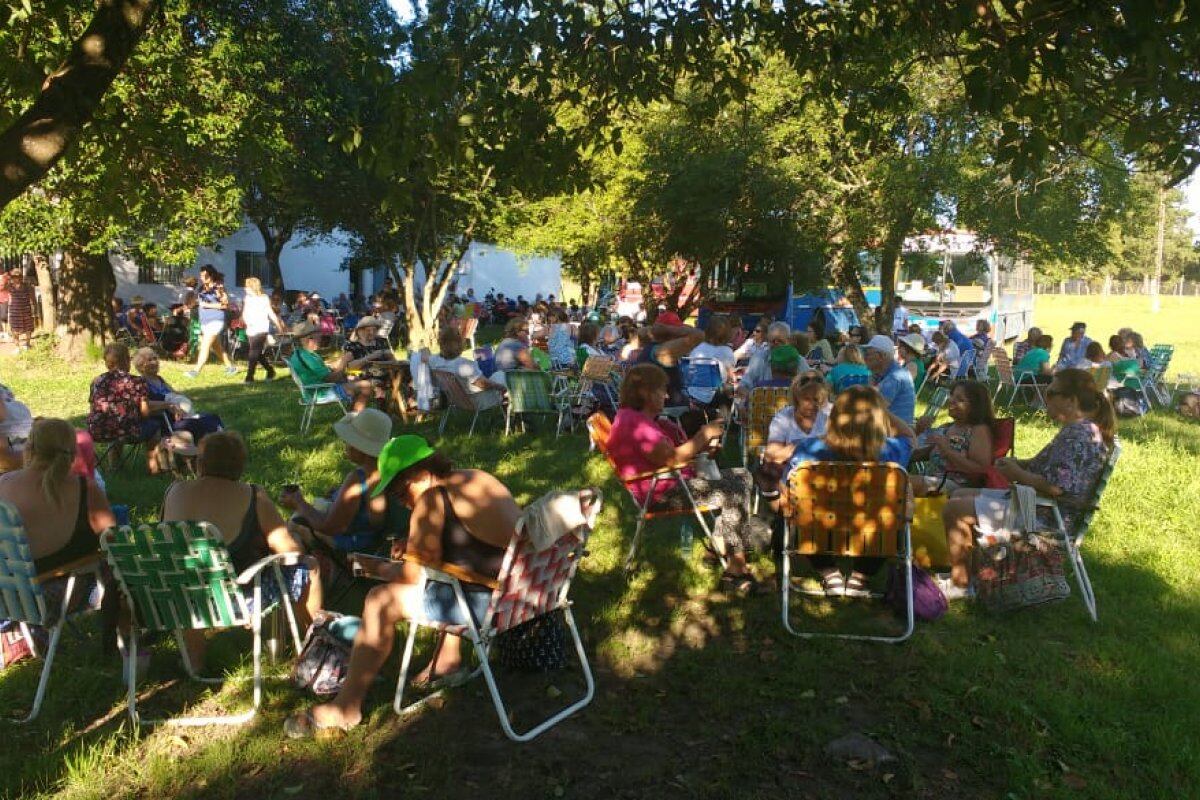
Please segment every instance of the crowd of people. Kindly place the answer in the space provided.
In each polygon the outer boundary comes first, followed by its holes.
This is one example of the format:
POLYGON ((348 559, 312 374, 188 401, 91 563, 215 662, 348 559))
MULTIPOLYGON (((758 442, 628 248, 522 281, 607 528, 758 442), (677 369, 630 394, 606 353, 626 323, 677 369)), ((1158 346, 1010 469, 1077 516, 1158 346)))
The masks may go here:
MULTIPOLYGON (((627 318, 600 324, 552 297, 523 306, 489 294, 481 305, 502 316, 504 336, 491 352, 472 359, 458 326, 442 326, 436 354, 423 349, 418 361, 461 377, 470 390, 503 402, 510 370, 543 369, 574 373, 591 359, 606 359, 619 369, 619 390, 610 403, 593 406, 612 417, 607 455, 639 504, 678 509, 695 500, 715 514, 710 558, 723 564, 718 586, 741 597, 767 592, 774 578, 756 571, 754 552, 780 553, 782 520, 789 512, 788 477, 802 463, 877 461, 924 468, 909 475, 914 495, 946 494, 944 522, 952 569, 940 586, 950 600, 969 596, 974 534, 1002 526, 1010 492, 984 486, 983 476, 994 473, 1056 499, 1069 524, 1086 506, 1116 436, 1113 406, 1087 370, 1098 362, 1147 361, 1143 342, 1130 330, 1111 337, 1108 353, 1098 353, 1082 324, 1075 325, 1049 370, 1051 342, 1035 328, 1016 348, 1017 366, 1045 377, 1046 412, 1059 428, 1051 442, 1031 458, 996 457, 996 414, 983 375, 963 366, 994 345, 985 322, 968 338, 948 321, 927 339, 916 329, 881 335, 861 328, 831 338, 764 318, 747 332, 737 318, 712 313, 701 330, 666 310, 644 325, 627 318), (745 425, 747 406, 758 388, 786 389, 788 404, 770 418, 764 447, 746 467, 706 468, 697 465, 717 454, 734 419, 745 425), (934 380, 949 388, 945 424, 915 419, 918 387, 934 380), (668 467, 680 469, 681 480, 643 476, 668 467), (696 382, 697 367, 710 364, 712 381, 696 382), (748 500, 756 492, 766 499, 761 508, 748 500)), ((348 466, 343 482, 325 494, 293 483, 273 493, 244 480, 252 456, 241 436, 168 384, 159 373, 159 350, 113 342, 104 351, 105 371, 92 381, 85 431, 56 419, 37 419, 4 388, 0 393, 0 498, 21 513, 39 572, 97 551, 97 534, 115 523, 93 448, 143 447, 151 474, 174 466, 160 443, 186 433, 195 474, 181 475, 164 491, 161 519, 210 521, 220 532, 239 571, 271 552, 307 554, 271 592, 285 592, 308 622, 321 610, 335 560, 354 552, 412 553, 425 563, 446 562, 494 579, 521 513, 508 486, 486 471, 457 467, 419 436, 394 433, 392 418, 375 406, 389 373, 380 366, 395 359, 384 316, 363 313, 346 326, 350 336, 331 364, 320 355, 324 301, 310 294, 286 308, 251 280, 241 312, 250 345, 249 381, 259 366, 270 380, 277 366, 263 357, 265 339, 276 329, 289 329, 297 345, 290 365, 302 386, 325 384, 353 409, 332 426, 348 466)), ((461 624, 463 611, 447 584, 422 584, 416 564, 396 561, 367 596, 345 683, 336 698, 288 720, 288 732, 298 736, 359 723, 365 694, 392 646, 395 623, 404 618, 461 624)), ((865 596, 883 559, 812 556, 809 563, 828 596, 865 596)), ((229 299, 218 271, 205 267, 192 300, 180 304, 198 311, 201 355, 218 352, 229 299)), ((444 635, 419 681, 452 683, 465 675, 458 638, 444 635)), ((468 586, 468 612, 482 618, 491 589, 468 586)), ((150 326, 154 311, 134 302, 125 315, 150 326)), ((193 664, 203 661, 203 637, 187 637, 193 664)), ((474 302, 469 293, 450 304, 451 311, 474 302)), ((110 625, 119 630, 122 613, 110 609, 110 625)), ((82 603, 96 599, 89 585, 82 603)))

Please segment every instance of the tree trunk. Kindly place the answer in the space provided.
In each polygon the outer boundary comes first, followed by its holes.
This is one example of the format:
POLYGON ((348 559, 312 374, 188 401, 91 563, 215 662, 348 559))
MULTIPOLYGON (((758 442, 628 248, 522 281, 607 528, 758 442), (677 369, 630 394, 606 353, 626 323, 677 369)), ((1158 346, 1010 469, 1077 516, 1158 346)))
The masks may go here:
POLYGON ((904 209, 897 217, 885 236, 881 252, 880 275, 881 301, 877 309, 876 332, 890 333, 896 304, 896 285, 897 269, 905 239, 912 225, 916 209, 904 209))
POLYGON ((99 0, 96 12, 88 26, 74 42, 64 64, 46 80, 41 93, 29 108, 0 135, 0 210, 45 175, 77 139, 81 130, 92 118, 102 99, 145 31, 161 0, 99 0))
POLYGON ((55 301, 55 293, 49 259, 45 254, 33 254, 33 259, 41 298, 42 326, 44 330, 52 332, 57 329, 57 317, 55 301))
POLYGON ((115 289, 115 279, 107 256, 85 253, 68 248, 64 252, 59 274, 59 295, 61 314, 57 328, 59 353, 65 358, 77 359, 87 356, 87 346, 104 342, 108 338, 111 312, 110 301, 115 289))
POLYGON ((270 274, 274 279, 267 283, 282 282, 282 273, 280 263, 282 250, 286 244, 290 240, 295 229, 295 223, 290 222, 280 226, 273 226, 265 220, 254 219, 254 225, 259 231, 264 243, 264 251, 270 274))
POLYGON ((866 322, 871 319, 871 311, 865 296, 853 257, 847 257, 846 251, 838 249, 834 251, 830 264, 830 273, 835 286, 842 290, 858 315, 861 321, 866 322))

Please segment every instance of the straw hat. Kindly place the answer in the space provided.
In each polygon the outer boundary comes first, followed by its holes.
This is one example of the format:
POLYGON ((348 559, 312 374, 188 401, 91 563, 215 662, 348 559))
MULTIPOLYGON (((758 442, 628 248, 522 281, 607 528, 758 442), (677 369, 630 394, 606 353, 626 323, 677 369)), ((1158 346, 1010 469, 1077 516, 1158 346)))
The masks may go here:
POLYGON ((910 333, 898 337, 898 341, 906 345, 915 353, 919 355, 923 354, 926 348, 926 344, 924 339, 921 335, 910 333))
POLYGON ((358 320, 354 328, 354 331, 367 327, 381 328, 383 325, 383 321, 377 317, 371 315, 367 315, 358 320))
POLYGON ((368 455, 377 457, 391 436, 392 421, 386 414, 376 409, 368 408, 361 411, 349 413, 333 425, 334 431, 341 440, 350 446, 368 455))

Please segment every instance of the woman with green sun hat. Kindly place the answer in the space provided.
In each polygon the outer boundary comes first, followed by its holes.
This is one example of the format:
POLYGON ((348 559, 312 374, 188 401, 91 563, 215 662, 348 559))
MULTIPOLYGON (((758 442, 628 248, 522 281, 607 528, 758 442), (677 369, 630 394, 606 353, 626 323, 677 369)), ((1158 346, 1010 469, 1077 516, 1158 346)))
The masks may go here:
MULTIPOLYGON (((379 482, 371 496, 385 492, 412 510, 405 552, 394 552, 392 557, 413 556, 405 562, 386 565, 376 575, 387 581, 368 592, 343 687, 332 700, 289 718, 284 725, 289 736, 300 737, 348 729, 362 721, 362 701, 393 647, 396 624, 405 619, 458 625, 466 623, 450 584, 429 580, 422 585, 422 565, 451 565, 478 577, 478 583, 462 583, 473 618, 481 624, 493 591, 487 584, 496 580, 521 511, 508 489, 495 477, 481 470, 457 469, 418 435, 402 435, 389 440, 378 456, 379 482)), ((462 664, 460 636, 441 636, 430 664, 414 679, 413 683, 452 685, 463 682, 470 672, 462 664)))

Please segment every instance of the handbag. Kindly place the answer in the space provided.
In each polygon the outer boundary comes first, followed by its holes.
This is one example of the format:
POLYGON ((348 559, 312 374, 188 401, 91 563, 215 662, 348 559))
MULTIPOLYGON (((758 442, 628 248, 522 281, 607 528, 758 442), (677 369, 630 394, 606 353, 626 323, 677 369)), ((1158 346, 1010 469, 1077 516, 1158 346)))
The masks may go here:
MULTIPOLYGON (((929 574, 923 569, 914 565, 912 569, 913 589, 913 612, 915 620, 928 621, 935 621, 945 614, 948 609, 948 603, 944 594, 929 574)), ((890 569, 884 595, 884 602, 889 605, 899 617, 907 614, 907 589, 905 571, 901 565, 893 564, 890 569)))
POLYGON ((496 661, 506 668, 528 672, 545 672, 565 669, 567 665, 565 626, 560 612, 556 611, 528 621, 503 632, 496 637, 496 661))
POLYGON ((1064 599, 1070 595, 1070 587, 1065 576, 1062 549, 1054 538, 1037 533, 1030 533, 1004 542, 977 547, 974 551, 976 592, 979 602, 990 611, 1000 612, 1011 611, 1064 599))
POLYGON ((942 513, 948 501, 948 496, 941 494, 913 498, 913 517, 911 525, 911 534, 914 562, 922 568, 944 567, 950 564, 949 551, 942 513))
POLYGON ((292 673, 292 681, 298 688, 309 689, 318 696, 329 696, 337 693, 343 685, 348 669, 351 647, 361 621, 358 617, 345 616, 334 612, 320 612, 309 627, 292 673))

